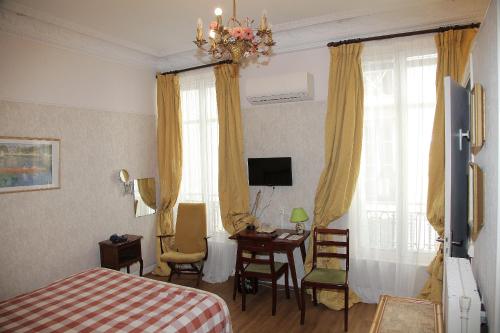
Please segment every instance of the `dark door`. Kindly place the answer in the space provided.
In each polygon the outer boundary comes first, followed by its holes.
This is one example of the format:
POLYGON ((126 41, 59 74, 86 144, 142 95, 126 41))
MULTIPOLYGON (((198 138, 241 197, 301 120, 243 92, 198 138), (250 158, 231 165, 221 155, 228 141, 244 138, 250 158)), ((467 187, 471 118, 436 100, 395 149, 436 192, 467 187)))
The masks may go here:
POLYGON ((467 258, 468 230, 468 217, 467 213, 468 205, 468 177, 467 177, 469 157, 469 143, 468 139, 469 123, 469 94, 467 90, 458 84, 449 77, 445 77, 445 92, 445 199, 445 256, 460 257, 467 258))

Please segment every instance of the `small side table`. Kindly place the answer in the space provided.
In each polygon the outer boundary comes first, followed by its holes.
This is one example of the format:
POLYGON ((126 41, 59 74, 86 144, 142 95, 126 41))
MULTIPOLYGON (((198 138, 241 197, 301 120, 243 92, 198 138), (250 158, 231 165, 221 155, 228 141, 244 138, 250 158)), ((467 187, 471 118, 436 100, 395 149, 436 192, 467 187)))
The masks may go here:
POLYGON ((101 267, 110 268, 110 269, 119 270, 123 267, 127 267, 127 273, 130 273, 130 265, 136 262, 140 262, 140 276, 143 276, 143 262, 141 250, 141 240, 142 236, 134 235, 127 235, 127 241, 120 243, 113 243, 109 240, 99 242, 100 250, 101 267))

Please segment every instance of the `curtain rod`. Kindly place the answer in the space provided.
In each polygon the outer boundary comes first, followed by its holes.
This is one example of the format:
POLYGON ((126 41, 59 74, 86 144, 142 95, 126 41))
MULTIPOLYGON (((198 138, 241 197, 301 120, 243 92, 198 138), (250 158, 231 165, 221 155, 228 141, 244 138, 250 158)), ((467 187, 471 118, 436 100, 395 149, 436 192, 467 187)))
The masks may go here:
POLYGON ((177 74, 188 71, 199 69, 206 68, 218 65, 225 64, 231 64, 232 62, 232 60, 226 60, 222 61, 218 61, 220 62, 206 64, 193 67, 186 68, 178 70, 168 71, 170 72, 165 72, 161 73, 161 75, 172 74, 177 74))
POLYGON ((443 32, 451 30, 460 30, 472 28, 479 28, 481 23, 472 23, 467 25, 460 25, 448 26, 430 29, 414 31, 392 34, 376 36, 355 39, 351 39, 334 42, 330 42, 326 45, 329 47, 334 47, 342 45, 347 44, 380 40, 402 37, 412 36, 417 35, 433 33, 443 32))

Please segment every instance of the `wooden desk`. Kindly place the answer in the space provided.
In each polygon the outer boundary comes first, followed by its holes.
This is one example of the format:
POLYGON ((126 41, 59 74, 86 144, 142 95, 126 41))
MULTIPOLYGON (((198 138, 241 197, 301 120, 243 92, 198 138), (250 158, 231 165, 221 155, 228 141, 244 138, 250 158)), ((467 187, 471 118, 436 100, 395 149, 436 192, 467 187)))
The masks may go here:
MULTIPOLYGON (((294 291, 299 309, 301 308, 300 296, 299 291, 299 287, 296 274, 296 270, 293 255, 294 248, 300 248, 303 263, 305 262, 306 252, 305 245, 305 241, 310 234, 310 231, 305 230, 302 239, 296 240, 279 239, 276 237, 286 232, 291 235, 296 234, 296 231, 292 229, 278 229, 272 234, 259 233, 255 231, 250 231, 245 229, 235 234, 228 238, 238 241, 238 239, 256 239, 261 240, 268 239, 273 242, 274 251, 278 253, 286 253, 291 275, 294 291)), ((238 266, 238 261, 236 264, 236 270, 238 266)))
POLYGON ((132 235, 127 235, 127 241, 120 243, 113 243, 109 240, 99 242, 100 249, 101 267, 103 267, 118 270, 123 267, 127 267, 127 273, 130 273, 130 265, 136 262, 140 262, 140 277, 143 273, 143 261, 141 251, 141 240, 142 236, 132 235))

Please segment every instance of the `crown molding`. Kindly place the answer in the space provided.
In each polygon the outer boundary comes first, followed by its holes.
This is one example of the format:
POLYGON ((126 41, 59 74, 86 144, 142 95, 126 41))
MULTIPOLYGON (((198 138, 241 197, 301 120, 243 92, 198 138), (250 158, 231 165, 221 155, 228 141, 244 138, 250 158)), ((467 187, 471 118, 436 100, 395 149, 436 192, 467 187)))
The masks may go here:
MULTIPOLYGON (((273 49, 273 54, 279 54, 323 47, 328 42, 375 35, 433 28, 441 26, 482 21, 487 5, 487 0, 471 2, 467 0, 455 0, 455 10, 451 12, 446 1, 417 1, 412 6, 396 6, 379 8, 378 12, 369 12, 365 9, 326 15, 275 25, 273 28, 274 38, 277 44, 273 49)), ((142 65, 162 71, 166 71, 213 62, 210 58, 194 48, 170 54, 165 53, 111 37, 98 32, 63 20, 21 5, 11 0, 0 0, 0 30, 27 38, 125 63, 142 65)))
POLYGON ((98 39, 100 39, 115 44, 123 46, 142 53, 157 56, 162 56, 156 50, 125 40, 114 37, 78 24, 74 23, 32 8, 23 5, 11 0, 2 0, 0 7, 6 8, 13 12, 29 17, 34 18, 40 21, 53 23, 54 25, 98 39))
MULTIPOLYGON (((294 28, 290 25, 286 29, 282 28, 278 29, 273 28, 273 37, 277 44, 272 50, 275 55, 325 47, 328 42, 396 33, 411 31, 422 30, 444 26, 460 24, 467 24, 473 22, 482 22, 485 11, 479 9, 475 11, 465 10, 457 15, 450 13, 446 14, 446 7, 439 10, 432 8, 424 19, 413 17, 406 17, 399 19, 394 19, 402 16, 403 9, 391 10, 375 14, 367 14, 328 21, 323 17, 319 17, 316 24, 312 19, 307 21, 306 25, 300 25, 294 28)), ((167 71, 199 65, 203 63, 211 63, 210 59, 200 57, 194 49, 169 55, 160 59, 159 68, 163 71, 167 71)))
POLYGON ((45 21, 33 16, 29 16, 22 12, 14 11, 6 7, 1 2, 0 11, 0 31, 14 34, 19 36, 86 53, 106 58, 115 61, 138 65, 142 65, 150 67, 156 67, 158 63, 158 57, 131 48, 111 41, 96 37, 50 22, 45 21))

